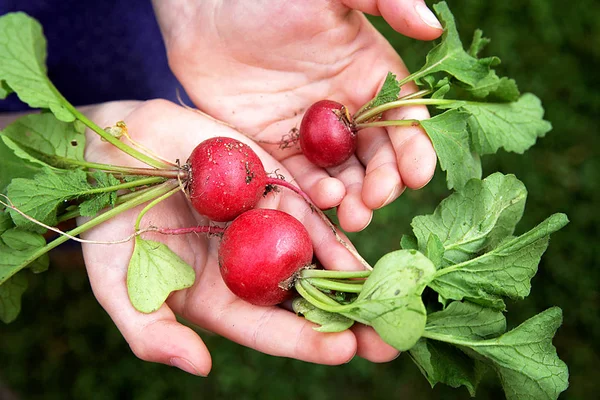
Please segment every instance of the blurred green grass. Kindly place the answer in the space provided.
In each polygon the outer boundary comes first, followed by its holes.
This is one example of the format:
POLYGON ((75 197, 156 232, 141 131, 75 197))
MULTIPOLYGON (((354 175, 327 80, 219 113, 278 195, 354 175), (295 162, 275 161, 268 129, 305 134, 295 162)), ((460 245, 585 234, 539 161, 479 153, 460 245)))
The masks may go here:
MULTIPOLYGON (((492 41, 484 53, 502 58, 498 73, 516 79, 522 92, 533 92, 541 98, 554 129, 523 156, 506 153, 484 157, 484 175, 494 172, 513 173, 526 184, 529 194, 525 215, 519 227, 520 231, 528 230, 553 212, 566 212, 572 223, 553 236, 533 283, 532 293, 526 300, 509 305, 508 322, 514 325, 552 305, 559 305, 564 311, 564 324, 559 330, 554 342, 561 357, 570 367, 570 387, 561 398, 570 399, 593 398, 598 388, 597 367, 600 363, 600 328, 599 291, 600 275, 599 194, 600 170, 598 117, 600 112, 600 3, 590 0, 572 2, 533 0, 492 2, 476 0, 448 0, 464 42, 469 43, 473 30, 480 27, 492 41)), ((23 311, 18 320, 0 329, 0 398, 8 397, 10 392, 23 399, 197 399, 391 399, 456 399, 469 397, 465 389, 452 389, 439 385, 432 389, 406 355, 390 363, 372 364, 358 358, 343 367, 325 367, 261 354, 205 332, 200 332, 213 355, 213 370, 208 378, 193 377, 173 368, 139 361, 133 355, 115 327, 94 299, 84 272, 68 266, 79 260, 64 261, 64 256, 45 274, 33 277, 24 298, 23 311)), ((408 231, 413 216, 431 211, 447 195, 442 174, 438 172, 428 186, 418 191, 407 191, 394 203, 377 212, 368 230, 350 236, 367 260, 374 262, 382 255, 397 248, 401 236, 408 231)), ((411 70, 418 68, 431 45, 403 38, 375 17, 374 22, 398 50, 411 70)), ((489 375, 480 388, 477 399, 504 398, 495 377, 489 375)), ((62 249, 63 254, 77 253, 76 247, 62 249)))

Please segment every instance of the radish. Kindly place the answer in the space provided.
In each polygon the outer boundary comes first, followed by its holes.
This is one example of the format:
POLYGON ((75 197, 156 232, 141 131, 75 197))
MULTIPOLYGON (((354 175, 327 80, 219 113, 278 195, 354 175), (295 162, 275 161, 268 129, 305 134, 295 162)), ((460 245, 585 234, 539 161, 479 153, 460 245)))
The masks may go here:
POLYGON ((191 203, 198 212, 216 222, 227 222, 232 220, 242 213, 255 207, 262 196, 272 191, 277 187, 284 187, 294 192, 300 196, 313 208, 312 202, 309 197, 301 190, 285 180, 282 176, 269 177, 256 153, 247 145, 235 139, 227 137, 215 137, 201 142, 192 152, 186 164, 182 169, 187 170, 187 177, 186 186, 191 203))
POLYGON ((255 305, 268 306, 278 304, 291 298, 295 277, 300 270, 310 265, 313 257, 313 248, 308 232, 298 220, 285 212, 269 209, 252 209, 238 216, 225 230, 219 248, 218 257, 221 274, 228 288, 237 296, 255 305))
POLYGON ((250 147, 235 139, 224 137, 215 137, 202 142, 193 150, 188 160, 189 177, 187 185, 190 200, 193 206, 198 212, 214 221, 221 222, 231 221, 243 212, 253 208, 265 192, 268 181, 262 162, 256 154, 250 147))
POLYGON ((339 165, 348 159, 355 152, 357 144, 357 131, 353 121, 346 107, 340 103, 329 100, 322 100, 315 103, 308 108, 301 122, 299 133, 299 141, 302 150, 307 159, 319 167, 326 168, 339 165))

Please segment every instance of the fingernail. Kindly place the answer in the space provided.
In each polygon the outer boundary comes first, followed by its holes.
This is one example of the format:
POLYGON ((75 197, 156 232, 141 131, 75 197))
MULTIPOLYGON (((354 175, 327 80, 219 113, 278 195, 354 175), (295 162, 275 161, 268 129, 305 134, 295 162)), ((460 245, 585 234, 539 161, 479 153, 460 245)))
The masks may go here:
POLYGON ((395 200, 400 194, 401 192, 404 188, 399 185, 395 185, 394 188, 388 197, 380 207, 381 208, 389 204, 395 200))
POLYGON ((206 375, 204 375, 200 374, 192 363, 188 360, 183 358, 178 357, 174 357, 169 360, 171 366, 173 366, 178 368, 188 373, 198 376, 206 377, 206 375))
POLYGON ((415 10, 422 20, 424 22, 431 27, 438 29, 442 29, 442 26, 434 14, 425 4, 421 2, 417 2, 415 6, 415 10))
POLYGON ((357 351, 355 351, 351 358, 345 362, 344 363, 344 364, 348 364, 353 361, 353 360, 355 357, 357 353, 357 351))
POLYGON ((373 212, 371 212, 370 215, 370 217, 368 221, 359 231, 361 231, 367 228, 370 223, 372 222, 373 216, 373 212))

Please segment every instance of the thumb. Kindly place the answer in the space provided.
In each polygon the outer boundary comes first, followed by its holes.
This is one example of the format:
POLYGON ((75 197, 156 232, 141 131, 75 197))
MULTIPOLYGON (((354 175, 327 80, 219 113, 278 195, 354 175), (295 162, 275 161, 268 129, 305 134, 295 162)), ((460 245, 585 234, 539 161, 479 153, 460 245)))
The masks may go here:
POLYGON ((343 4, 350 8, 372 15, 382 16, 393 29, 402 34, 409 37, 421 40, 433 40, 440 36, 443 30, 442 26, 434 14, 427 6, 423 0, 342 0, 343 4))

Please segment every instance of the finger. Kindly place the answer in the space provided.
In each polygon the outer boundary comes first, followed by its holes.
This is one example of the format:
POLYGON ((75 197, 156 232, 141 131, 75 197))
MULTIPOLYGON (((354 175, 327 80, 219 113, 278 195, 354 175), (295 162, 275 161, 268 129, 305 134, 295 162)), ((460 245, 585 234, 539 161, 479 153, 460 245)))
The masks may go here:
POLYGON ((270 355, 293 358, 309 362, 330 365, 337 365, 350 361, 356 352, 356 338, 352 332, 326 333, 318 332, 313 329, 314 325, 296 314, 275 306, 271 307, 255 306, 238 298, 230 292, 221 279, 215 259, 212 266, 203 273, 201 284, 193 288, 188 295, 187 306, 178 311, 187 319, 205 328, 240 344, 270 355))
POLYGON ((391 27, 398 32, 409 37, 421 40, 431 40, 435 39, 441 35, 443 28, 434 13, 428 8, 423 0, 342 0, 347 7, 373 15, 381 15, 391 27))
MULTIPOLYGON (((367 167, 363 192, 363 202, 373 208, 379 208, 392 202, 401 194, 406 187, 413 189, 421 188, 429 182, 434 173, 437 159, 432 145, 425 131, 419 125, 411 125, 361 130, 358 136, 357 154, 359 158, 367 167), (389 182, 382 186, 381 182, 389 182)), ((420 120, 429 118, 429 113, 426 107, 421 105, 414 106, 404 106, 384 112, 383 119, 388 120, 420 120)), ((409 76, 409 72, 401 59, 394 55, 381 58, 381 63, 377 66, 380 72, 375 75, 384 76, 389 70, 399 77, 409 76)), ((417 85, 411 82, 402 86, 399 97, 405 96, 418 91, 417 85)), ((383 82, 378 85, 379 90, 383 82)))
POLYGON ((405 187, 401 179, 400 173, 398 169, 396 153, 391 143, 386 130, 382 128, 368 128, 359 133, 357 144, 357 155, 366 168, 364 182, 362 190, 362 199, 367 206, 372 209, 378 209, 392 202, 404 191, 405 187))
POLYGON ((329 209, 338 206, 346 194, 346 190, 344 184, 339 180, 330 176, 326 171, 310 162, 304 155, 298 154, 285 159, 282 163, 294 178, 294 182, 309 196, 316 206, 322 209, 329 209))
MULTIPOLYGON (((397 163, 402 182, 408 187, 412 189, 418 189, 424 186, 430 181, 434 174, 437 161, 437 157, 431 141, 423 129, 419 125, 410 126, 386 127, 397 158, 397 163)), ((408 120, 413 119, 420 120, 429 118, 429 113, 426 107, 422 106, 412 106, 410 107, 403 107, 387 112, 384 116, 385 119, 389 119, 408 120)))
MULTIPOLYGON (((136 356, 143 360, 172 365, 196 375, 206 376, 211 370, 211 358, 208 350, 203 342, 193 330, 177 322, 175 316, 166 305, 152 314, 144 314, 134 309, 129 299, 125 283, 126 269, 133 250, 133 244, 129 243, 114 245, 83 245, 83 252, 90 281, 95 297, 113 320, 136 356)), ((99 240, 117 236, 131 229, 131 219, 122 220, 99 226, 85 235, 86 239, 99 240)))
POLYGON ((350 329, 355 333, 357 341, 357 356, 364 358, 372 362, 382 363, 383 362, 388 362, 398 357, 400 353, 396 349, 384 342, 376 332, 371 327, 360 324, 356 324, 350 329))
POLYGON ((341 228, 346 231, 351 232, 357 232, 367 227, 372 218, 373 212, 363 201, 362 196, 362 190, 365 172, 363 167, 356 157, 353 156, 340 166, 328 169, 329 173, 341 181, 346 188, 346 195, 338 207, 337 214, 341 228))

